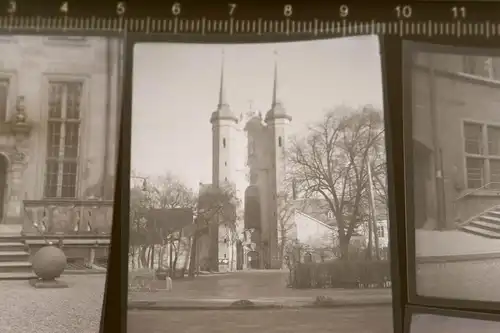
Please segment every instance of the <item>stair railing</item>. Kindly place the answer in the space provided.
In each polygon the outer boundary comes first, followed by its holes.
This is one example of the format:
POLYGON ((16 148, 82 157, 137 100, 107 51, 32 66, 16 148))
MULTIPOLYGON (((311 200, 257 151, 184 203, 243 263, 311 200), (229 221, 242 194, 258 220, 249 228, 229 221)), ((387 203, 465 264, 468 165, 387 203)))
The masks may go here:
MULTIPOLYGON (((497 191, 500 192, 500 182, 489 182, 478 188, 473 189, 457 197, 453 202, 453 209, 455 213, 456 217, 460 218, 459 217, 457 206, 457 203, 467 197, 482 190, 488 190, 488 188, 492 185, 499 185, 499 187, 497 191)), ((467 224, 472 220, 478 217, 484 213, 482 212, 480 213, 475 215, 471 217, 465 221, 461 221, 457 222, 458 226, 462 226, 467 224)))

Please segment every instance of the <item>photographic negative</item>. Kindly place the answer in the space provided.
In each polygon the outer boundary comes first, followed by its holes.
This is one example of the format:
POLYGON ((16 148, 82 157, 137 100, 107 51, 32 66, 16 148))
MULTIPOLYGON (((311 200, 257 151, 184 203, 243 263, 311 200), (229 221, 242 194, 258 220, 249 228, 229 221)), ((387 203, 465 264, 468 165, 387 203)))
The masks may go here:
POLYGON ((463 318, 432 314, 412 314, 409 333, 439 333, 443 332, 466 333, 472 332, 485 333, 491 333, 498 332, 500 322, 491 320, 485 320, 469 318, 463 318))
POLYGON ((406 113, 411 120, 411 136, 408 140, 408 176, 412 179, 409 196, 413 201, 412 213, 407 217, 415 233, 416 295, 449 299, 483 301, 500 301, 496 277, 500 271, 500 113, 498 113, 500 85, 500 55, 492 50, 443 47, 416 44, 409 48, 411 63, 407 68, 411 92, 405 97, 411 99, 410 112, 406 113))
MULTIPOLYGON (((391 303, 391 280, 388 256, 388 230, 386 176, 381 69, 378 41, 374 35, 302 42, 250 44, 139 43, 134 46, 133 63, 130 202, 129 309, 148 307, 143 301, 154 302, 168 308, 188 303, 207 306, 262 304, 328 304, 339 299, 359 304, 375 298, 381 302, 391 303), (331 271, 344 270, 348 279, 341 280, 327 274, 314 276, 310 273, 321 266, 331 271), (322 288, 317 299, 302 289, 322 288), (343 288, 353 289, 350 298, 345 298, 343 288)), ((388 307, 374 310, 378 315, 362 321, 351 322, 352 330, 364 330, 368 325, 376 332, 387 332, 392 325, 388 307)), ((155 325, 172 325, 171 314, 152 315, 151 320, 146 320, 146 313, 128 312, 129 333, 143 330, 145 321, 154 329, 155 325)), ((192 319, 203 314, 190 312, 189 317, 177 322, 179 331, 198 325, 212 325, 222 331, 229 323, 192 319)), ((273 316, 254 311, 253 323, 271 324, 273 316)), ((331 323, 324 315, 322 319, 309 320, 315 328, 330 327, 331 323)), ((297 326, 295 322, 287 331, 293 332, 297 326)))
POLYGON ((0 281, 0 292, 4 301, 1 309, 0 332, 99 332, 112 218, 120 111, 123 54, 122 41, 119 37, 48 35, 1 35, 0 40, 0 281), (50 291, 40 288, 58 288, 50 291))

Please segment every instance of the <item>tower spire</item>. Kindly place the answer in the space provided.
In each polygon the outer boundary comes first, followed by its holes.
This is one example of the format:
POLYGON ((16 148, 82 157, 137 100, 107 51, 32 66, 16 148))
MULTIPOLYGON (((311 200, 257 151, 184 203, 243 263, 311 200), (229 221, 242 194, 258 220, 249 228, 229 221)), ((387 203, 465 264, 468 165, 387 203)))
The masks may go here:
POLYGON ((275 59, 274 68, 273 88, 272 105, 273 108, 279 102, 277 98, 278 82, 278 66, 277 55, 278 57, 277 51, 274 51, 274 55, 275 59))
POLYGON ((275 58, 274 71, 273 83, 272 102, 271 108, 266 114, 265 119, 266 123, 267 123, 276 119, 286 119, 291 122, 291 117, 287 114, 285 109, 279 98, 278 93, 279 88, 278 85, 278 66, 277 55, 278 55, 277 51, 274 51, 275 58))
POLYGON ((224 82, 224 50, 222 50, 221 59, 221 66, 220 81, 219 100, 219 107, 224 106, 222 105, 227 105, 224 82))

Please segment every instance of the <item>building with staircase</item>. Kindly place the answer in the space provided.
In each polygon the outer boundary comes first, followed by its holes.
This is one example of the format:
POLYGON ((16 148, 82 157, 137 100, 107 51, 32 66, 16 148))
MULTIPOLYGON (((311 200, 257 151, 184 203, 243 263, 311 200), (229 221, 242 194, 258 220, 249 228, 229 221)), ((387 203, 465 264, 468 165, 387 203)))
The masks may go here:
POLYGON ((60 245, 65 252, 72 267, 92 267, 102 265, 106 260, 111 227, 120 112, 123 49, 121 40, 117 38, 70 36, 35 36, 5 35, 0 37, 1 52, 0 57, 0 278, 27 278, 32 275, 30 257, 41 247, 51 242, 60 245))
POLYGON ((410 74, 411 86, 411 95, 413 150, 412 154, 413 191, 415 224, 416 228, 445 230, 458 228, 463 231, 491 238, 500 238, 500 111, 500 57, 466 54, 444 54, 418 52, 412 57, 410 74))

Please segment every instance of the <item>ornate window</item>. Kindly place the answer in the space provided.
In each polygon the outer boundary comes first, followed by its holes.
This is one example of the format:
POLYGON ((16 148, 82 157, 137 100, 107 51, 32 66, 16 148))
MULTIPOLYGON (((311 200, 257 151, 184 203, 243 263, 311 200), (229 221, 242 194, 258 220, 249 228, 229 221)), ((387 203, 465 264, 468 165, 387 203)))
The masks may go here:
POLYGON ((0 78, 0 122, 4 122, 7 120, 8 102, 10 80, 6 78, 0 78))
POLYGON ((47 140, 46 174, 45 181, 45 197, 52 198, 76 198, 79 146, 80 144, 79 137, 81 117, 81 102, 83 83, 78 82, 50 81, 49 86, 48 123, 47 140))

